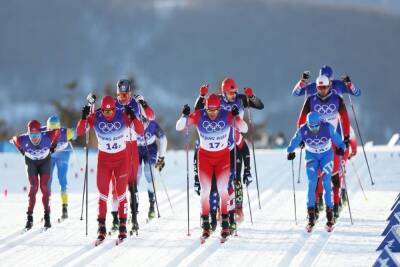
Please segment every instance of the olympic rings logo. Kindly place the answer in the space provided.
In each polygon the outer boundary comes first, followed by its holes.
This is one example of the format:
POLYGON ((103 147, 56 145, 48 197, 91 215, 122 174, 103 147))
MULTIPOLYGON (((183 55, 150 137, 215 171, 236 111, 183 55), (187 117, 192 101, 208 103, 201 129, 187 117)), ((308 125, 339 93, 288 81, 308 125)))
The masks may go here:
POLYGON ((208 133, 220 131, 224 129, 226 125, 224 121, 212 122, 207 121, 203 121, 202 126, 208 133))
POLYGON ((120 122, 118 121, 117 121, 113 123, 111 122, 100 122, 98 126, 98 127, 101 131, 105 133, 109 133, 115 130, 117 131, 117 130, 121 129, 122 126, 120 122))
POLYGON ((320 114, 324 115, 329 114, 330 114, 334 113, 336 109, 336 105, 335 104, 331 104, 327 105, 323 104, 324 105, 317 104, 316 106, 315 104, 314 110, 320 114))
POLYGON ((37 157, 35 156, 40 156, 45 154, 49 149, 49 148, 33 149, 29 148, 26 152, 31 155, 37 157))
POLYGON ((324 137, 320 138, 322 139, 313 139, 309 138, 304 141, 308 144, 308 145, 312 147, 316 147, 324 145, 328 142, 328 138, 324 137))

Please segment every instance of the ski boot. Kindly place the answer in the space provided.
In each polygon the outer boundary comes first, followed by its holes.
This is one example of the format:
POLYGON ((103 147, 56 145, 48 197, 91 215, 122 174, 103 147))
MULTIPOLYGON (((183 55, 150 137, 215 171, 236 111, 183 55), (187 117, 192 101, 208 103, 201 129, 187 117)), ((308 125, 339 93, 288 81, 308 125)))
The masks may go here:
POLYGON ((318 202, 318 210, 321 211, 325 208, 324 207, 323 194, 321 193, 319 193, 318 202))
POLYGON ((63 220, 68 218, 68 208, 67 210, 68 204, 62 204, 62 214, 61 219, 63 219, 63 220))
POLYGON ((333 211, 334 220, 336 221, 339 217, 339 204, 334 204, 333 211))
POLYGON ((345 207, 346 206, 348 202, 347 197, 346 190, 347 189, 343 188, 341 190, 341 197, 342 203, 345 207))
POLYGON ((138 235, 139 225, 137 219, 137 214, 134 214, 133 212, 132 217, 132 225, 130 233, 130 235, 134 235, 133 234, 135 231, 136 235, 138 235))
POLYGON ((203 231, 201 237, 200 236, 201 242, 202 243, 204 243, 207 238, 209 238, 210 234, 210 226, 209 219, 208 215, 203 215, 201 216, 202 222, 202 227, 203 231))
POLYGON ((333 230, 334 222, 333 213, 332 208, 327 208, 326 211, 326 216, 327 218, 326 229, 329 233, 330 232, 333 230))
POLYGON ((44 223, 45 221, 44 226, 45 229, 51 228, 50 215, 50 213, 49 212, 45 212, 44 217, 44 223))
POLYGON ((306 231, 310 233, 312 230, 315 224, 315 209, 314 207, 310 207, 309 209, 308 207, 308 223, 306 227, 306 231))
POLYGON ((236 214, 236 218, 235 220, 239 223, 241 223, 244 219, 244 215, 243 211, 242 206, 236 206, 235 212, 236 214))
POLYGON ((214 211, 213 210, 210 214, 211 220, 210 227, 211 225, 211 230, 213 233, 216 229, 217 225, 217 213, 214 211))
POLYGON ((126 220, 128 220, 125 218, 120 218, 119 221, 120 222, 119 227, 119 231, 118 240, 116 241, 116 245, 120 244, 127 236, 126 220))
POLYGON ((315 209, 315 220, 316 222, 319 218, 319 209, 316 204, 315 209))
POLYGON ((25 231, 27 231, 31 229, 33 225, 33 218, 32 213, 27 213, 27 220, 25 228, 25 231))
MULTIPOLYGON (((119 219, 118 218, 118 211, 112 211, 111 213, 113 217, 112 225, 111 230, 113 232, 117 231, 119 229, 120 223, 119 219)), ((125 221, 126 223, 126 218, 125 221)))
POLYGON ((105 239, 107 231, 106 232, 105 219, 98 219, 98 230, 97 234, 98 234, 97 238, 95 242, 95 246, 97 246, 101 244, 105 239))
POLYGON ((154 206, 155 201, 150 201, 150 204, 148 214, 148 218, 149 220, 154 219, 155 215, 155 211, 154 206))
POLYGON ((228 215, 222 214, 222 220, 221 224, 222 228, 221 233, 221 241, 223 244, 230 234, 229 223, 228 219, 228 215))

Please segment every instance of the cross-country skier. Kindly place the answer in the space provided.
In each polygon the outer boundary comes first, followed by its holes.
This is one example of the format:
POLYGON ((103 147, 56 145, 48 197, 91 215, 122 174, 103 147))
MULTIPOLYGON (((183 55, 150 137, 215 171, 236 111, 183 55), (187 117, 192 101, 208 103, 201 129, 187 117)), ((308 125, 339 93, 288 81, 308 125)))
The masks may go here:
POLYGON ((155 120, 150 121, 145 118, 141 119, 144 123, 145 131, 144 135, 138 135, 139 161, 138 184, 142 175, 142 166, 144 170, 144 175, 146 179, 147 183, 147 190, 150 204, 148 214, 148 219, 153 219, 155 216, 155 211, 154 207, 155 201, 155 197, 153 187, 153 179, 152 174, 154 174, 154 169, 157 169, 161 172, 165 165, 165 159, 167 144, 167 139, 162 129, 155 120))
MULTIPOLYGON (((330 86, 334 92, 340 95, 346 94, 350 94, 354 96, 361 96, 361 90, 352 83, 350 77, 347 75, 342 76, 341 80, 334 79, 333 71, 330 66, 324 65, 319 71, 319 76, 323 75, 327 77, 330 81, 330 86)), ((309 71, 304 71, 301 79, 297 83, 293 89, 292 94, 296 96, 300 96, 304 95, 309 96, 317 93, 317 86, 315 82, 309 83, 310 73, 309 71)))
MULTIPOLYGON (((230 134, 229 144, 231 163, 231 178, 234 182, 234 190, 231 189, 231 198, 236 199, 230 206, 230 216, 229 216, 231 231, 236 230, 235 213, 239 222, 240 222, 244 219, 242 207, 243 199, 243 189, 241 179, 241 175, 242 163, 244 163, 243 182, 248 186, 252 181, 250 162, 250 156, 249 147, 239 131, 234 134, 232 130, 230 134), (236 157, 234 151, 234 143, 236 143, 236 157), (236 158, 236 170, 234 163, 236 158), (233 140, 233 136, 235 136, 235 142, 233 140)), ((222 108, 230 111, 233 106, 237 106, 239 110, 239 116, 243 119, 246 108, 254 108, 260 110, 264 108, 264 105, 261 100, 254 95, 252 88, 244 88, 244 94, 238 93, 238 88, 235 81, 231 78, 227 77, 222 81, 220 89, 221 90, 220 99, 222 108)), ((212 221, 212 225, 216 225, 216 212, 219 201, 218 202, 219 197, 214 187, 213 188, 210 201, 212 204, 212 211, 211 215, 212 221)), ((208 92, 208 86, 204 85, 200 87, 200 95, 196 101, 195 105, 195 109, 200 109, 204 108, 205 97, 208 92)), ((196 162, 196 152, 194 161, 196 162)), ((197 177, 195 173, 195 182, 197 177)))
MULTIPOLYGON (((134 127, 132 125, 131 128, 127 133, 126 139, 127 141, 127 155, 129 163, 128 178, 128 187, 131 199, 130 203, 132 218, 132 230, 136 232, 139 228, 137 219, 138 205, 137 178, 139 162, 139 158, 137 142, 137 134, 134 127)), ((124 110, 126 106, 131 108, 137 118, 145 118, 149 120, 155 120, 155 113, 141 95, 132 95, 132 83, 126 79, 120 79, 117 84, 117 97, 115 100, 117 109, 124 110)), ((119 223, 117 210, 118 202, 115 194, 113 194, 112 214, 113 216, 113 229, 117 228, 119 223)), ((112 188, 115 188, 114 184, 112 188)))
MULTIPOLYGON (((307 114, 312 111, 314 111, 318 113, 323 121, 327 122, 333 125, 335 132, 340 122, 341 124, 344 138, 344 142, 347 147, 349 140, 350 128, 349 119, 346 107, 342 98, 331 90, 330 81, 326 76, 322 75, 316 79, 317 89, 317 93, 307 98, 300 113, 300 115, 297 124, 298 127, 305 123, 307 114)), ((336 219, 339 215, 340 193, 340 180, 339 176, 340 160, 339 156, 335 154, 333 167, 332 178, 334 198, 334 214, 336 219)))
POLYGON ((176 122, 176 131, 182 131, 187 127, 191 125, 196 126, 199 136, 200 141, 197 160, 199 180, 202 190, 201 189, 202 225, 203 231, 202 238, 207 238, 210 234, 210 225, 209 220, 210 206, 209 201, 212 177, 215 175, 218 191, 221 198, 222 229, 221 234, 222 238, 226 238, 230 234, 228 218, 228 203, 229 197, 228 190, 228 186, 230 174, 230 156, 228 140, 230 136, 231 128, 235 128, 240 132, 247 132, 248 126, 239 115, 239 108, 233 107, 231 111, 222 108, 219 95, 214 94, 210 94, 205 101, 205 109, 197 110, 190 114, 190 107, 185 105, 182 112, 182 117, 176 122))
POLYGON ((27 222, 25 228, 27 230, 31 229, 33 224, 33 212, 36 201, 36 194, 39 187, 42 193, 42 201, 44 209, 44 228, 51 228, 50 215, 50 205, 49 200, 51 192, 51 188, 49 188, 51 172, 51 154, 55 151, 59 134, 58 130, 41 131, 41 125, 39 121, 35 120, 30 120, 27 126, 27 133, 12 137, 13 143, 25 158, 25 162, 30 186, 28 197, 29 199, 29 203, 27 211, 27 222))
MULTIPOLYGON (((350 77, 347 75, 342 76, 342 80, 335 80, 332 68, 327 65, 323 65, 319 71, 319 75, 323 75, 329 78, 331 90, 342 97, 345 94, 349 94, 357 97, 361 95, 361 90, 352 83, 350 77)), ((303 96, 301 95, 309 96, 317 93, 317 87, 315 82, 309 84, 310 72, 308 71, 303 71, 302 77, 293 89, 292 94, 296 96, 303 96)), ((322 185, 320 179, 317 188, 318 194, 317 192, 316 200, 318 204, 319 210, 323 210, 322 189, 322 185)), ((337 129, 338 134, 342 136, 342 128, 339 122, 337 129)), ((339 199, 339 208, 342 202, 339 199)), ((336 212, 334 216, 338 216, 338 212, 336 212)))
MULTIPOLYGON (((51 156, 51 173, 53 174, 55 166, 57 166, 57 175, 58 179, 61 189, 62 213, 61 219, 65 219, 68 218, 68 210, 67 177, 71 149, 69 143, 69 142, 76 139, 76 128, 71 128, 61 127, 61 125, 59 117, 55 115, 49 117, 46 124, 46 128, 49 130, 59 130, 59 137, 57 146, 54 153, 51 156)), ((51 175, 51 181, 53 180, 53 175, 51 175)), ((51 182, 50 186, 51 189, 51 182)))
POLYGON ((292 161, 295 157, 295 153, 294 151, 299 144, 304 141, 305 148, 306 170, 308 178, 308 198, 307 203, 308 217, 309 221, 307 227, 307 231, 311 231, 315 221, 315 194, 317 182, 317 175, 319 169, 322 173, 322 179, 325 191, 326 214, 327 220, 326 226, 328 231, 331 231, 334 223, 333 214, 332 194, 331 181, 330 181, 333 165, 333 156, 332 141, 337 147, 335 152, 340 155, 343 155, 346 147, 334 128, 331 124, 320 120, 320 115, 316 112, 311 111, 307 116, 305 124, 300 125, 289 145, 287 149, 288 154, 287 159, 292 161))
POLYGON ((128 153, 126 142, 126 132, 129 131, 131 124, 133 123, 136 133, 143 134, 143 126, 136 116, 134 112, 129 106, 125 108, 125 112, 116 108, 114 97, 108 96, 103 96, 101 103, 101 108, 90 114, 90 106, 84 106, 82 110, 82 119, 78 122, 77 129, 77 135, 80 136, 93 127, 97 136, 98 146, 97 175, 97 186, 99 191, 98 236, 96 241, 96 245, 100 243, 105 239, 106 233, 106 225, 105 225, 109 187, 112 178, 115 178, 115 188, 118 198, 119 203, 118 207, 119 221, 119 240, 126 238, 127 231, 126 226, 127 210, 126 189, 127 185, 129 168, 128 153))

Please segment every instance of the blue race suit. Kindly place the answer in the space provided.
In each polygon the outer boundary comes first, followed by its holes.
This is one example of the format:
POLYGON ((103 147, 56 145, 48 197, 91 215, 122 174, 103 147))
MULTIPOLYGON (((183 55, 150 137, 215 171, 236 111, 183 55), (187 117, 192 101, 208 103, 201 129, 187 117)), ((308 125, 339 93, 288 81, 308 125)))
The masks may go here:
POLYGON ((333 208, 331 177, 333 166, 333 158, 332 141, 337 147, 341 147, 344 151, 346 147, 332 125, 323 121, 320 126, 319 132, 315 134, 309 130, 307 124, 303 124, 296 132, 287 149, 287 152, 293 152, 298 145, 303 141, 305 145, 306 170, 308 178, 308 189, 307 208, 311 208, 315 206, 315 192, 317 184, 317 176, 319 168, 323 174, 322 179, 325 192, 325 201, 327 208, 333 208))

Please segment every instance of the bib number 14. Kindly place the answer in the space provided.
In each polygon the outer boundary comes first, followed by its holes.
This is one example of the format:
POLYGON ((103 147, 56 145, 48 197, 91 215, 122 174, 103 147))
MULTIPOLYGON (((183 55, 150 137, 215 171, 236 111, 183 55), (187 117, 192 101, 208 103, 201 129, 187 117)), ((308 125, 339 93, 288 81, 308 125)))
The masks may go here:
POLYGON ((108 150, 112 150, 120 148, 119 147, 117 143, 112 144, 112 145, 109 143, 106 144, 108 150))

